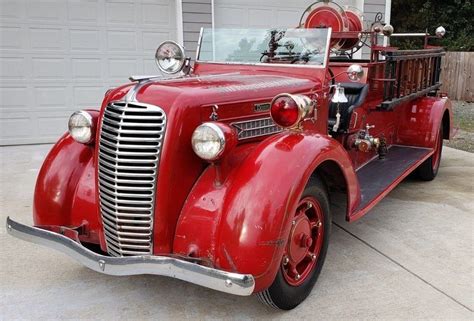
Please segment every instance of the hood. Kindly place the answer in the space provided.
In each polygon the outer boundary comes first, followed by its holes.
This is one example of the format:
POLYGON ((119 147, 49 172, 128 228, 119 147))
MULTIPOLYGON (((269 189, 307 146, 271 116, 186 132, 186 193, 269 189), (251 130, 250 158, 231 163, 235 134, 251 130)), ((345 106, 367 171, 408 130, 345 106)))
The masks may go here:
POLYGON ((116 89, 107 95, 103 105, 110 101, 121 100, 136 85, 136 101, 161 107, 166 113, 166 125, 163 144, 160 152, 159 169, 155 203, 155 213, 153 226, 154 240, 153 246, 155 254, 171 253, 176 225, 183 205, 193 186, 203 171, 209 165, 195 155, 191 146, 191 136, 196 127, 204 121, 209 121, 209 115, 212 105, 219 105, 219 120, 248 117, 257 114, 253 107, 256 102, 270 102, 275 95, 285 92, 292 93, 300 93, 307 92, 318 86, 318 82, 300 78, 264 74, 258 75, 252 75, 240 73, 229 73, 216 75, 190 76, 181 78, 144 81, 138 84, 127 85, 116 89))
MULTIPOLYGON (((166 111, 174 105, 185 106, 200 106, 212 104, 218 104, 242 101, 266 99, 271 98, 278 94, 285 92, 291 93, 306 92, 316 87, 320 86, 320 81, 294 77, 269 74, 246 74, 239 72, 232 73, 185 76, 187 77, 167 79, 161 79, 144 82, 138 91, 136 97, 137 101, 160 106, 166 111)), ((118 90, 109 100, 117 100, 122 98, 133 85, 126 85, 118 90)))

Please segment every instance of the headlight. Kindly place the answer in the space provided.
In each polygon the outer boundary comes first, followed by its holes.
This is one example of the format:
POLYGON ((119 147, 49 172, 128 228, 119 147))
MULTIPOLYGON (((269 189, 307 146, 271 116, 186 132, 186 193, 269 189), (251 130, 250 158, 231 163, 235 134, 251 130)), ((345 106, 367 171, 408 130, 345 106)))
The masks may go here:
POLYGON ((160 70, 165 73, 169 74, 173 74, 178 72, 182 70, 186 59, 183 47, 172 41, 165 41, 159 46, 156 52, 155 57, 156 62, 160 70))
POLYGON ((68 124, 69 133, 73 139, 80 143, 87 144, 93 141, 94 137, 94 129, 93 118, 88 112, 84 111, 78 111, 73 113, 69 119, 68 124))
POLYGON ((204 123, 197 127, 194 132, 192 136, 192 147, 195 153, 201 158, 205 160, 211 161, 215 160, 220 157, 223 153, 225 148, 226 142, 225 135, 223 131, 220 127, 213 123, 204 123))

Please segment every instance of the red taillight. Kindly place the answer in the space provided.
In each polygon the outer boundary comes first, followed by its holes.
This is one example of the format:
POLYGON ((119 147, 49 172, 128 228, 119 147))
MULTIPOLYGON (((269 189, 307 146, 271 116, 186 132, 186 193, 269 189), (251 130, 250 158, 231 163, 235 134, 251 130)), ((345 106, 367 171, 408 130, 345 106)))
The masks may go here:
POLYGON ((273 101, 271 107, 271 116, 274 122, 278 125, 285 128, 294 127, 298 121, 300 117, 300 112, 297 103, 289 96, 283 96, 276 97, 273 101))
POLYGON ((304 95, 280 94, 275 97, 272 101, 271 106, 270 113, 273 120, 278 126, 285 128, 297 128, 302 120, 312 112, 314 107, 314 102, 308 97, 304 95))

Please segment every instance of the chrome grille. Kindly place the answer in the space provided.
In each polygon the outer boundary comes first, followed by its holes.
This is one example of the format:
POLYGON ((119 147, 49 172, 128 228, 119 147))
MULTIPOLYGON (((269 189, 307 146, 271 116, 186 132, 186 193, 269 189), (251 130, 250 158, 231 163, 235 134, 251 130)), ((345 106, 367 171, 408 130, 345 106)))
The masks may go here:
POLYGON ((152 253, 152 236, 155 195, 159 161, 166 123, 166 116, 163 110, 156 106, 139 103, 114 102, 108 105, 105 110, 102 121, 99 145, 98 174, 100 207, 108 253, 113 256, 144 255, 152 253))
POLYGON ((266 118, 263 118, 245 121, 231 123, 231 125, 237 129, 238 133, 238 140, 246 139, 268 135, 276 133, 282 131, 280 127, 276 125, 270 117, 266 118))

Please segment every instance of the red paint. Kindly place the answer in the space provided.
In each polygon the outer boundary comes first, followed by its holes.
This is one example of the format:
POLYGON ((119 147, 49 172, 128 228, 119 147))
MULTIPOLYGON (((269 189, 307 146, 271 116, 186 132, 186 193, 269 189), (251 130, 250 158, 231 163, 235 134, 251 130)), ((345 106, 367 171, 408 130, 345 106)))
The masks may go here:
POLYGON ((324 233, 324 216, 320 205, 318 201, 312 197, 306 197, 299 202, 295 216, 292 222, 292 226, 284 254, 281 266, 285 280, 292 286, 298 286, 305 282, 308 277, 311 273, 315 266, 323 245, 324 233))
MULTIPOLYGON (((210 265, 223 270, 253 274, 256 280, 256 292, 268 288, 281 265, 283 254, 292 255, 292 265, 303 275, 312 268, 311 262, 302 259, 311 251, 317 255, 322 237, 307 229, 308 222, 302 217, 290 245, 286 243, 292 230, 292 222, 301 205, 300 199, 308 179, 324 164, 332 163, 343 174, 342 181, 347 191, 347 220, 352 221, 362 216, 374 206, 411 171, 405 172, 363 209, 357 209, 360 202, 360 188, 355 171, 377 155, 375 151, 364 153, 350 147, 356 134, 368 124, 376 126, 370 132, 375 137, 384 137, 389 145, 395 144, 431 148, 432 152, 416 164, 421 164, 439 145, 439 127, 445 116, 450 126, 452 116, 450 100, 437 97, 423 97, 403 103, 391 111, 382 111, 376 108, 382 102, 384 62, 361 62, 366 74, 360 82, 370 86, 368 97, 352 116, 348 133, 334 138, 328 136, 329 68, 340 82, 347 82, 347 75, 342 73, 351 63, 334 62, 321 69, 299 67, 232 65, 196 62, 192 76, 177 79, 153 81, 142 87, 137 94, 137 101, 160 106, 167 114, 167 126, 161 154, 153 233, 154 255, 176 254, 201 258, 210 265), (301 131, 286 131, 273 135, 236 142, 234 129, 229 126, 234 121, 269 117, 269 111, 254 111, 255 104, 268 103, 280 93, 305 94, 318 101, 314 119, 304 121, 301 131), (197 126, 209 120, 214 105, 218 105, 219 126, 224 129, 229 145, 221 159, 214 164, 207 163, 194 154, 191 147, 191 135, 197 126)), ((61 226, 77 230, 80 241, 98 244, 105 250, 105 244, 98 203, 97 160, 98 144, 88 145, 78 144, 67 133, 57 143, 46 158, 37 180, 34 204, 34 221, 36 226, 61 226)), ((106 93, 100 112, 94 112, 94 117, 99 120, 108 102, 122 99, 133 85, 128 84, 106 93)), ((297 283, 291 270, 286 276, 297 283)), ((97 122, 96 142, 100 131, 100 121, 97 122)))

